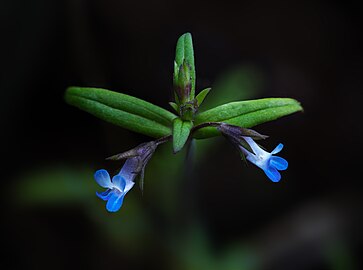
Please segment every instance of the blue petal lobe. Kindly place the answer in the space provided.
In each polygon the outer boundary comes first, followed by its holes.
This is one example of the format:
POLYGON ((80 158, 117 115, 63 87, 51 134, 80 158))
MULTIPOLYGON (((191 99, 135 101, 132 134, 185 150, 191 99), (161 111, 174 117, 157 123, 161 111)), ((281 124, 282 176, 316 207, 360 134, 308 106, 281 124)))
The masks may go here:
POLYGON ((126 182, 124 178, 120 175, 117 175, 112 178, 112 181, 114 185, 115 186, 119 189, 121 190, 119 191, 124 191, 126 184, 126 182))
POLYGON ((270 158, 270 165, 274 167, 278 170, 286 170, 288 167, 288 162, 283 158, 275 156, 274 156, 270 158))
POLYGON ((96 192, 96 195, 103 200, 106 201, 110 198, 111 194, 109 193, 111 193, 111 189, 107 189, 106 191, 102 192, 96 192))
POLYGON ((106 170, 102 169, 95 171, 94 177, 96 181, 101 187, 108 188, 112 187, 111 179, 110 178, 109 174, 106 170))
POLYGON ((276 154, 280 152, 283 148, 283 144, 281 143, 277 145, 275 149, 270 153, 272 154, 276 154))
POLYGON ((110 212, 115 212, 119 210, 121 208, 123 201, 125 193, 121 193, 117 191, 113 190, 113 192, 111 192, 111 195, 106 205, 106 209, 110 212))
POLYGON ((271 181, 275 182, 279 182, 281 178, 281 176, 279 172, 278 173, 277 169, 271 166, 270 166, 265 170, 264 171, 267 176, 268 176, 271 181))

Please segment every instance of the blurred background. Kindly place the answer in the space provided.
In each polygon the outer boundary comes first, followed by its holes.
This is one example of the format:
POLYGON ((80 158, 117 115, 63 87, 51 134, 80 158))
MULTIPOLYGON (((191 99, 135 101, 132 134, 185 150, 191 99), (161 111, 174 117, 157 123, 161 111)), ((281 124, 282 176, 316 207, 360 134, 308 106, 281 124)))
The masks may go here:
POLYGON ((333 269, 362 269, 360 258, 363 240, 361 172, 362 128, 360 119, 363 81, 361 9, 350 1, 269 1, 209 2, 184 1, 48 0, 2 0, 0 4, 1 54, 0 88, 3 102, 1 107, 2 167, 1 225, 3 249, 1 263, 8 269, 104 269, 109 267, 127 269, 280 269, 333 269), (283 174, 281 183, 271 183, 261 170, 243 162, 232 146, 223 137, 196 142, 193 161, 185 163, 185 151, 173 156, 170 143, 159 147, 146 169, 144 196, 136 187, 129 192, 121 210, 114 215, 106 212, 104 203, 94 195, 102 189, 93 180, 93 172, 101 167, 115 173, 123 164, 105 161, 105 157, 127 150, 150 139, 104 122, 65 103, 63 97, 66 87, 73 85, 105 88, 135 96, 169 109, 167 102, 172 100, 172 75, 175 45, 178 37, 185 32, 191 32, 193 36, 197 76, 197 91, 211 86, 212 90, 200 110, 207 109, 228 101, 269 97, 291 97, 300 101, 306 111, 255 127, 256 131, 271 136, 262 143, 270 152, 280 141, 286 146, 280 155, 289 161, 289 169, 283 174))

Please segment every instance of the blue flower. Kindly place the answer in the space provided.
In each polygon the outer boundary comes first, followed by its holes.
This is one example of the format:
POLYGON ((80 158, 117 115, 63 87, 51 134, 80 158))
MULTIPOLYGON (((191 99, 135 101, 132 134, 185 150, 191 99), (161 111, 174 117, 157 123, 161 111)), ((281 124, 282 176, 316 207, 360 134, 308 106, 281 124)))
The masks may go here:
POLYGON ((163 143, 169 140, 169 136, 167 137, 163 137, 155 141, 141 144, 130 150, 107 158, 107 160, 119 160, 126 159, 126 160, 120 172, 111 179, 109 174, 106 170, 102 169, 95 172, 94 177, 97 183, 101 186, 108 189, 105 191, 100 193, 96 192, 96 195, 103 200, 107 201, 106 208, 109 212, 116 212, 121 208, 125 194, 135 185, 135 177, 138 176, 141 190, 143 190, 143 185, 144 171, 147 164, 159 144, 163 143))
POLYGON ((136 172, 139 165, 138 157, 128 158, 125 163, 120 172, 111 179, 109 174, 106 170, 102 169, 95 172, 94 177, 97 183, 102 187, 107 188, 107 190, 100 193, 96 191, 96 195, 103 200, 107 201, 106 208, 109 212, 114 212, 118 211, 121 207, 123 202, 124 197, 129 190, 135 185, 134 180, 137 174, 136 172))
POLYGON ((267 138, 267 136, 259 134, 259 133, 253 130, 240 127, 224 123, 219 123, 218 130, 231 141, 233 145, 237 146, 241 152, 245 155, 247 160, 254 164, 258 167, 262 169, 269 178, 271 180, 274 182, 280 182, 281 176, 278 170, 286 170, 288 167, 288 162, 284 159, 280 157, 272 155, 279 153, 282 150, 283 146, 281 143, 270 153, 260 148, 254 139, 258 140, 267 138), (247 143, 249 147, 246 147, 245 143, 247 143))
POLYGON ((251 152, 240 145, 239 146, 242 152, 246 155, 246 159, 257 166, 262 169, 269 178, 271 180, 274 182, 280 182, 281 176, 278 170, 286 170, 288 167, 288 162, 284 159, 280 157, 272 155, 279 153, 283 149, 283 144, 280 143, 271 153, 267 152, 260 148, 257 144, 252 138, 243 136, 243 138, 250 147, 253 152, 251 152))

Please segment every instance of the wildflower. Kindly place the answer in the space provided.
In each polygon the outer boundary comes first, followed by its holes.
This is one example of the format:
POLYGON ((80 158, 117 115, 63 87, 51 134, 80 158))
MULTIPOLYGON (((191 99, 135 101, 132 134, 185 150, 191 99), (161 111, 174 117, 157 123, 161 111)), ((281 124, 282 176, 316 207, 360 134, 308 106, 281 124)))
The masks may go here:
POLYGON ((103 200, 107 201, 106 208, 109 212, 114 212, 118 211, 121 207, 123 202, 124 197, 129 190, 134 186, 134 179, 137 175, 133 172, 137 164, 135 158, 131 158, 126 160, 126 161, 120 172, 111 179, 109 174, 106 170, 102 169, 97 171, 94 175, 96 182, 101 186, 108 189, 105 191, 100 193, 96 191, 96 195, 103 200))
POLYGON ((281 177, 279 170, 286 170, 288 167, 288 162, 283 158, 276 156, 272 156, 278 153, 283 149, 283 144, 278 144, 277 146, 271 153, 267 152, 260 147, 258 145, 252 138, 248 137, 243 137, 247 144, 249 145, 253 152, 251 152, 243 147, 242 145, 239 146, 240 150, 246 155, 246 159, 260 168, 264 171, 271 181, 276 182, 280 181, 281 177))
POLYGON ((158 144, 159 143, 153 141, 151 142, 142 144, 128 151, 108 158, 110 160, 114 160, 127 159, 119 173, 111 178, 107 170, 101 169, 95 172, 94 177, 97 183, 102 187, 107 188, 107 190, 100 193, 96 191, 96 195, 103 200, 107 201, 106 208, 109 212, 116 212, 121 208, 125 194, 134 186, 136 176, 140 175, 140 186, 142 190, 144 172, 146 165, 154 152, 158 144))
POLYGON ((281 177, 279 170, 286 170, 288 166, 288 162, 284 159, 280 157, 272 155, 279 153, 283 149, 283 144, 280 143, 271 153, 267 152, 260 147, 253 139, 265 139, 267 136, 262 135, 253 130, 243 128, 223 123, 220 123, 218 128, 233 144, 237 146, 240 151, 245 155, 247 160, 254 164, 258 167, 262 169, 272 182, 276 182, 280 181, 281 177))

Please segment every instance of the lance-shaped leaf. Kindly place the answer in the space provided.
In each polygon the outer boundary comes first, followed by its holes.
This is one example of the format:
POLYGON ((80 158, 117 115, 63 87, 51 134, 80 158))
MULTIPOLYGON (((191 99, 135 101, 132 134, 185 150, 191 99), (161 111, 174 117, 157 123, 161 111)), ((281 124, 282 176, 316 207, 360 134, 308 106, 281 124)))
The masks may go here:
POLYGON ((202 104, 205 98, 208 94, 210 92, 211 88, 207 88, 203 90, 196 96, 198 107, 202 104))
MULTIPOLYGON (((203 112, 196 116, 195 121, 195 126, 208 122, 222 122, 246 128, 250 128, 256 125, 271 121, 290 114, 303 110, 299 102, 290 98, 267 98, 263 99, 253 100, 234 102, 228 103, 203 112)), ((202 139, 219 135, 219 131, 214 127, 206 127, 198 130, 193 134, 194 138, 202 139)))
POLYGON ((169 104, 177 113, 179 111, 178 106, 175 102, 169 102, 169 104))
POLYGON ((171 127, 173 119, 177 117, 174 114, 164 109, 143 100, 127 95, 103 89, 97 88, 70 87, 66 90, 65 99, 68 103, 94 115, 95 116, 103 120, 130 130, 136 132, 153 137, 157 138, 171 134, 171 127))
POLYGON ((193 122, 191 121, 184 121, 179 118, 176 118, 173 123, 173 147, 174 153, 178 152, 182 149, 186 142, 190 134, 190 132, 193 126, 193 122))
POLYGON ((179 38, 177 42, 175 59, 174 76, 174 81, 176 78, 177 74, 176 70, 178 70, 181 65, 185 62, 190 68, 190 73, 192 84, 191 94, 191 98, 193 99, 195 94, 195 82, 196 76, 195 72, 194 55, 193 45, 192 41, 192 37, 190 33, 185 33, 179 38))

